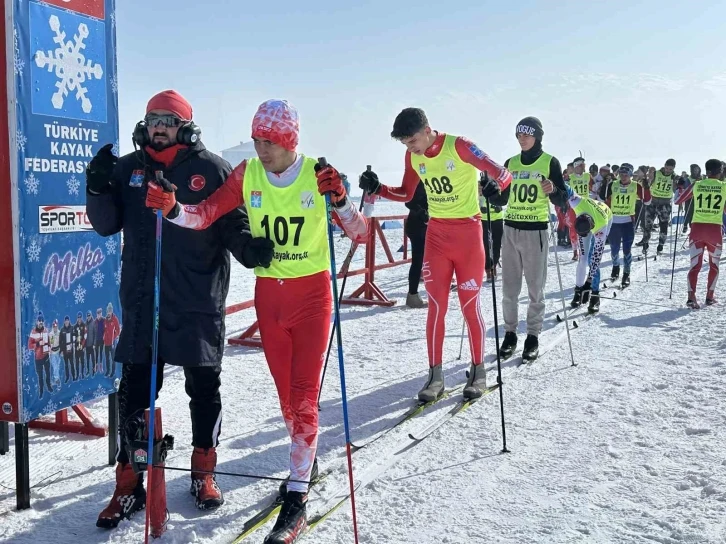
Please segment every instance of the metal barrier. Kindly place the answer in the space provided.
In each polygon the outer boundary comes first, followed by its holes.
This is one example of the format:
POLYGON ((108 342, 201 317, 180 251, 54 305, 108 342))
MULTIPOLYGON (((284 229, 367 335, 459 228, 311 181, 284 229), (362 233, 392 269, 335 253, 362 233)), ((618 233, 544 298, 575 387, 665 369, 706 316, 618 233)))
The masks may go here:
MULTIPOLYGON (((386 216, 369 218, 369 228, 365 251, 365 264, 363 268, 347 271, 347 277, 365 274, 364 283, 349 296, 342 299, 342 304, 393 306, 396 301, 388 299, 375 283, 375 271, 410 263, 411 260, 408 255, 408 240, 404 233, 403 240, 403 255, 401 259, 394 258, 382 227, 382 222, 396 220, 403 220, 405 234, 406 214, 397 216, 386 216), (388 262, 376 265, 376 243, 379 238, 388 262)), ((259 325, 256 321, 241 334, 228 340, 228 344, 259 348, 263 345, 259 333, 259 325)), ((226 307, 226 316, 231 314, 254 307, 254 299, 226 307)), ((346 269, 351 261, 347 258, 337 275, 338 279, 346 276, 346 269)), ((352 256, 359 247, 355 246, 353 250, 352 256)))

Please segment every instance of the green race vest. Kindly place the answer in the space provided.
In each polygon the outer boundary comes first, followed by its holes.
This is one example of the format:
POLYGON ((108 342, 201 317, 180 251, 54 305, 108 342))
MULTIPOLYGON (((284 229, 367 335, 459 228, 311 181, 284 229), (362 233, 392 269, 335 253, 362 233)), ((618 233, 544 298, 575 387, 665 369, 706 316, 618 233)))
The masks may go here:
POLYGON ((544 223, 549 222, 549 198, 542 190, 540 184, 541 180, 546 179, 549 175, 551 155, 544 153, 531 165, 523 165, 519 154, 509 159, 508 168, 512 175, 511 188, 505 218, 511 221, 544 223))
POLYGON ((670 199, 673 194, 673 186, 672 177, 662 174, 659 169, 656 173, 654 181, 650 189, 652 197, 663 199, 665 198, 670 199))
POLYGON ((304 156, 301 170, 296 180, 286 188, 276 187, 269 182, 265 170, 258 158, 248 159, 244 176, 243 197, 248 215, 252 236, 269 238, 275 243, 273 259, 269 268, 255 267, 255 274, 259 277, 288 279, 312 275, 329 269, 330 264, 327 237, 327 214, 325 198, 319 194, 314 168, 317 160, 304 156))
POLYGON ((584 173, 582 174, 574 174, 570 175, 570 179, 569 184, 573 191, 583 198, 589 196, 590 190, 590 173, 584 173))
POLYGON ((410 155, 411 166, 418 174, 426 189, 430 218, 451 219, 472 217, 477 216, 480 212, 478 205, 478 174, 475 167, 463 161, 459 156, 455 148, 456 136, 447 134, 440 153, 436 157, 430 158, 423 155, 410 155))
POLYGON ((622 185, 620 181, 615 181, 612 185, 611 203, 610 207, 614 216, 633 216, 635 213, 638 190, 638 184, 631 181, 628 185, 622 185))
POLYGON ((693 188, 693 202, 694 208, 693 223, 717 224, 721 226, 723 219, 724 208, 726 204, 726 183, 718 180, 709 178, 703 180, 695 181, 693 188))
POLYGON ((573 208, 576 216, 579 216, 586 213, 592 217, 594 221, 594 226, 592 230, 593 234, 598 232, 606 226, 612 220, 613 214, 605 203, 597 201, 588 197, 589 198, 581 198, 580 202, 573 208))
MULTIPOLYGON (((482 213, 482 220, 487 220, 487 205, 486 198, 482 196, 479 196, 479 206, 482 213)), ((490 217, 491 221, 500 220, 504 218, 504 213, 505 213, 503 209, 498 212, 494 211, 493 206, 490 212, 490 217)))

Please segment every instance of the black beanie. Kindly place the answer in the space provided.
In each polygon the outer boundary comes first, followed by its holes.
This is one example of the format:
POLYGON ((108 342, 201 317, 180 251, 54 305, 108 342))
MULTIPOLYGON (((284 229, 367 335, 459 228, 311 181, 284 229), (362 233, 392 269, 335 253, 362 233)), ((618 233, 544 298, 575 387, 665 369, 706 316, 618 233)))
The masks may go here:
POLYGON ((523 133, 532 136, 534 136, 537 141, 541 141, 544 134, 541 122, 537 117, 529 116, 521 120, 516 127, 515 136, 520 133, 523 133))
POLYGON ((669 159, 665 162, 665 166, 670 166, 674 168, 675 168, 676 164, 676 163, 675 159, 671 159, 673 158, 669 159))
POLYGON ((719 174, 722 165, 720 160, 716 159, 711 159, 706 162, 705 166, 707 175, 719 174))

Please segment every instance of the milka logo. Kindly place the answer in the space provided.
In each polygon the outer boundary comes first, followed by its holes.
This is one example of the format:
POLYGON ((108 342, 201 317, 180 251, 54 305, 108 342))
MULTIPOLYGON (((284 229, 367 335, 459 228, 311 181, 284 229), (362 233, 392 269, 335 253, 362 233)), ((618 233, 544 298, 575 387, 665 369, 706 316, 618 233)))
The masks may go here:
POLYGON ((62 259, 57 253, 53 253, 48 260, 44 270, 43 281, 43 285, 48 287, 51 295, 60 289, 65 291, 69 291, 71 286, 75 281, 102 264, 105 258, 103 253, 99 247, 92 251, 90 243, 86 243, 85 246, 81 246, 75 256, 71 251, 66 252, 62 259))

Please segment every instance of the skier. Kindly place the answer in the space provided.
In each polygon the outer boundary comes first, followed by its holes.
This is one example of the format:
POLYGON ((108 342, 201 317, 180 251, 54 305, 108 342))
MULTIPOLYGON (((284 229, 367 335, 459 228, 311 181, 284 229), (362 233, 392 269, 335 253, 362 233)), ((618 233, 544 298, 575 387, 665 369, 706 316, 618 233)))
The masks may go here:
MULTIPOLYGON (((86 172, 86 207, 89 220, 98 234, 109 237, 123 230, 124 237, 120 297, 124 325, 122 330, 111 305, 104 318, 102 309, 97 310, 98 340, 106 359, 106 376, 114 376, 115 361, 122 364, 119 388, 119 444, 114 495, 97 520, 98 527, 111 528, 145 506, 146 496, 142 474, 135 474, 128 459, 127 434, 137 423, 143 425, 143 415, 150 402, 152 338, 154 308, 155 214, 144 205, 148 184, 160 172, 178 187, 179 194, 189 203, 201 202, 219 188, 231 170, 229 163, 206 149, 200 138, 200 129, 193 121, 192 106, 177 91, 165 90, 148 100, 144 119, 137 124, 133 134, 134 152, 118 158, 111 153, 111 144, 105 145, 92 160, 86 172)), ((165 224, 163 228, 163 265, 160 278, 160 305, 158 337, 157 390, 162 389, 165 365, 182 366, 191 415, 192 441, 190 488, 196 507, 203 510, 218 508, 224 503, 224 496, 212 474, 216 467, 218 441, 222 422, 221 365, 225 342, 225 304, 230 278, 230 252, 237 255, 243 250, 235 233, 242 230, 243 216, 242 210, 231 210, 213 229, 197 233, 165 224)))
POLYGON ((108 303, 106 312, 106 316, 104 326, 104 334, 103 339, 106 364, 107 366, 105 374, 108 377, 112 377, 115 373, 115 364, 113 351, 120 334, 120 324, 118 318, 113 312, 113 307, 111 303, 108 303))
POLYGON ((647 206, 651 205, 651 196, 649 190, 636 183, 632 182, 633 171, 630 165, 622 165, 619 170, 619 180, 613 183, 605 193, 605 202, 611 210, 613 215, 609 238, 612 260, 611 281, 616 281, 620 275, 620 249, 622 244, 624 264, 621 286, 624 288, 630 285, 630 275, 632 260, 631 250, 635 235, 636 205, 638 197, 647 206))
POLYGON ((54 393, 51 383, 50 348, 50 343, 49 334, 44 325, 44 317, 42 312, 39 312, 37 317, 36 324, 29 337, 28 342, 28 349, 34 351, 36 374, 37 374, 39 391, 38 398, 44 397, 44 383, 47 390, 50 394, 54 393))
POLYGON ((455 271, 460 303, 467 325, 472 358, 467 383, 462 394, 468 399, 480 397, 487 385, 483 364, 485 327, 480 307, 479 294, 484 275, 485 256, 478 198, 478 170, 487 173, 483 193, 485 197, 491 192, 506 189, 511 181, 511 176, 507 170, 494 162, 475 144, 464 138, 432 130, 423 109, 406 107, 395 119, 391 136, 406 146, 405 169, 401 187, 391 187, 382 184, 374 172, 368 171, 360 175, 359 184, 363 190, 391 200, 406 202, 413 197, 419 181, 423 182, 427 194, 430 216, 424 253, 423 277, 429 303, 426 328, 429 368, 428 377, 417 398, 422 402, 432 402, 443 394, 445 385, 442 368, 445 321, 452 278, 455 271))
POLYGON ((167 192, 156 184, 149 184, 147 207, 162 210, 166 218, 178 226, 195 229, 206 229, 228 211, 244 205, 249 216, 249 233, 244 239, 244 250, 238 259, 246 268, 254 268, 257 278, 255 286, 255 304, 265 356, 277 389, 283 417, 291 440, 290 469, 291 477, 284 490, 284 500, 276 525, 264 541, 269 544, 289 544, 295 541, 306 526, 307 481, 314 480, 318 434, 318 393, 332 310, 330 259, 327 235, 328 219, 324 194, 329 193, 335 216, 353 243, 364 244, 367 239, 367 221, 348 198, 339 173, 331 166, 321 167, 315 159, 298 153, 299 125, 297 110, 285 100, 268 100, 260 105, 252 121, 252 137, 258 157, 247 160, 238 165, 220 188, 206 200, 193 206, 177 204, 175 192, 167 192))
POLYGON ((710 159, 705 165, 707 178, 695 181, 675 202, 678 206, 692 198, 694 209, 692 226, 689 236, 690 246, 691 266, 688 276, 688 292, 687 307, 696 309, 700 307, 696 297, 696 288, 705 250, 709 251, 709 270, 707 283, 706 306, 716 304, 715 291, 719 273, 719 267, 722 248, 722 225, 726 204, 726 182, 722 181, 723 171, 723 164, 718 159, 710 159))
POLYGON ((96 364, 96 372, 100 373, 103 369, 104 345, 104 335, 105 321, 102 308, 97 308, 95 322, 96 331, 94 347, 94 352, 96 364))
POLYGON ((545 298, 544 291, 547 275, 549 247, 550 201, 556 206, 565 206, 567 201, 567 187, 564 181, 559 161, 542 150, 543 127, 539 119, 527 116, 516 125, 515 134, 521 149, 521 153, 509 159, 504 165, 512 172, 513 183, 499 194, 490 198, 490 203, 507 206, 504 222, 504 231, 502 249, 502 305, 505 324, 505 335, 500 350, 500 357, 509 358, 516 348, 518 340, 517 335, 519 297, 522 287, 522 276, 526 279, 529 296, 529 305, 527 315, 527 334, 522 353, 523 361, 533 361, 538 357, 539 351, 538 337, 541 331, 545 312, 545 298))
POLYGON ((70 317, 66 315, 64 318, 64 324, 60 332, 60 348, 64 361, 64 370, 65 378, 64 383, 68 383, 71 379, 76 380, 73 349, 73 328, 70 322, 70 317))
POLYGON ((78 312, 76 322, 73 326, 72 335, 74 348, 75 370, 76 379, 81 379, 85 378, 84 362, 86 338, 86 329, 82 312, 78 312))
MULTIPOLYGON (((683 233, 686 234, 693 220, 694 210, 693 201, 690 199, 684 202, 685 210, 683 228, 683 233)), ((690 169, 689 186, 699 180, 703 179, 700 166, 697 164, 691 164, 690 169)), ((687 190, 688 186, 680 186, 681 191, 687 190)))
POLYGON ((580 255, 577 268, 574 295, 571 305, 574 309, 589 301, 588 313, 595 313, 599 311, 600 301, 599 293, 600 277, 600 264, 606 242, 612 223, 613 214, 606 204, 589 197, 581 197, 568 187, 568 197, 569 213, 578 235, 580 250, 580 255), (585 241, 591 237, 592 242, 586 251, 585 241))
POLYGON ((568 184, 573 190, 576 193, 582 197, 589 197, 591 189, 591 178, 590 174, 585 172, 585 160, 580 156, 573 160, 574 172, 570 177, 568 184))
POLYGON ((671 158, 666 161, 664 167, 656 172, 652 169, 648 172, 647 182, 652 196, 652 205, 644 209, 643 237, 636 245, 643 247, 644 254, 648 250, 651 234, 656 216, 659 222, 659 236, 657 250, 658 256, 662 253, 671 219, 672 209, 671 203, 675 187, 675 178, 674 169, 677 162, 671 158))
POLYGON ((51 380, 55 385, 56 390, 60 390, 61 386, 61 378, 60 374, 61 364, 60 337, 60 332, 57 319, 54 319, 51 330, 49 334, 50 350, 50 356, 52 380, 51 380))
POLYGON ((96 366, 95 357, 95 344, 97 331, 97 327, 94 321, 91 311, 88 309, 86 316, 86 323, 85 321, 86 331, 85 353, 86 359, 86 376, 95 376, 95 370, 96 366))
MULTIPOLYGON (((489 283, 495 281, 497 274, 497 268, 500 264, 501 250, 501 246, 503 234, 503 228, 504 208, 500 206, 490 205, 489 218, 487 214, 487 210, 488 206, 486 198, 482 195, 482 187, 480 183, 479 190, 479 204, 481 216, 485 257, 486 281, 489 283), (491 221, 491 233, 488 224, 488 218, 491 221), (491 235, 491 248, 489 239, 491 235)), ((480 174, 480 182, 486 182, 481 179, 484 175, 480 174)))
POLYGON ((409 270, 409 289, 406 301, 406 305, 411 308, 424 308, 428 306, 427 302, 422 300, 418 292, 423 264, 426 235, 429 218, 427 197, 425 188, 422 182, 419 182, 412 199, 404 204, 410 210, 405 225, 405 233, 411 243, 411 264, 409 270))

